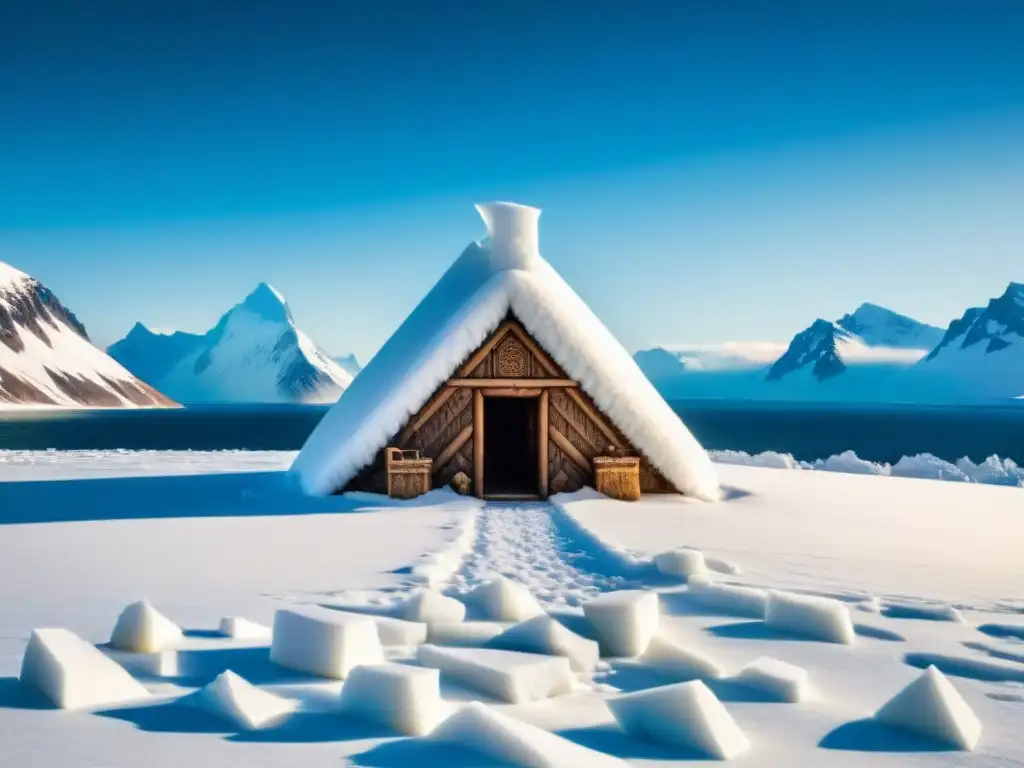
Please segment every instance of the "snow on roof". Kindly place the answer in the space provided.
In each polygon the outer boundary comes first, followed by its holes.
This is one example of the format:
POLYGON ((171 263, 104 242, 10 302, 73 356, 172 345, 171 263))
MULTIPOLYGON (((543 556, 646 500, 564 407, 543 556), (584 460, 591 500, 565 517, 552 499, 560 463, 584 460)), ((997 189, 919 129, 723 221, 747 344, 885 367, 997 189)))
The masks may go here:
POLYGON ((582 388, 630 441, 680 492, 706 499, 718 499, 718 480, 707 454, 637 366, 628 353, 558 273, 539 255, 537 241, 538 209, 507 203, 477 205, 488 227, 488 237, 467 248, 352 383, 311 434, 292 467, 307 493, 328 494, 347 484, 406 423, 500 324, 510 310, 540 345, 582 388))

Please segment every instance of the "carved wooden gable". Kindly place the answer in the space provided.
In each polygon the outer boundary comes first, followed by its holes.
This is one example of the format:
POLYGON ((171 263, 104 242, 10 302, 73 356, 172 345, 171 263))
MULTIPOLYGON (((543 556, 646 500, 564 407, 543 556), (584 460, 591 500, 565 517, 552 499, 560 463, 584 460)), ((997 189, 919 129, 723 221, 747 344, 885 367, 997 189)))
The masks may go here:
MULTIPOLYGON (((541 348, 517 320, 510 316, 460 367, 451 379, 445 382, 403 429, 388 445, 405 449, 419 450, 421 455, 434 459, 432 481, 434 488, 446 486, 459 471, 473 478, 474 458, 474 387, 488 387, 494 382, 522 381, 524 391, 540 386, 546 406, 548 473, 546 485, 550 493, 576 490, 592 483, 592 459, 598 455, 641 456, 640 487, 645 492, 675 492, 674 488, 642 457, 593 402, 541 348)), ((382 455, 348 485, 348 489, 379 491, 387 487, 382 455)), ((498 435, 488 435, 485 441, 499 439, 498 435)))

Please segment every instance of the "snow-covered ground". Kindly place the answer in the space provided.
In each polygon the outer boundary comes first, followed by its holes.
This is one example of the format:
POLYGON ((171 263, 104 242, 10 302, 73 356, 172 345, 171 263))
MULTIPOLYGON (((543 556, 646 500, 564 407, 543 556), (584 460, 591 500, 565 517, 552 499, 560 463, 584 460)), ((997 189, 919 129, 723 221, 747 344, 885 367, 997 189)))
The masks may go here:
MULTIPOLYGON (((0 766, 313 766, 467 766, 493 763, 445 742, 453 738, 467 747, 480 727, 504 729, 509 723, 469 708, 436 738, 410 739, 339 712, 341 683, 286 672, 270 662, 265 641, 218 638, 213 631, 224 616, 242 616, 269 626, 275 608, 310 602, 384 613, 418 591, 422 563, 455 571, 439 587, 459 597, 498 574, 525 585, 566 627, 587 632, 580 602, 615 589, 654 589, 660 593, 662 636, 721 665, 727 677, 705 680, 751 745, 735 759, 747 766, 1024 766, 1024 576, 1019 549, 1024 537, 1024 500, 1019 489, 973 484, 718 465, 726 500, 709 505, 659 497, 628 505, 583 492, 541 504, 480 505, 442 492, 412 504, 365 496, 312 499, 298 495, 282 472, 293 454, 81 452, 2 456, 0 481, 0 766), (147 702, 77 712, 46 709, 15 681, 31 628, 65 626, 92 643, 106 642, 122 607, 143 597, 187 631, 176 675, 136 674, 154 695, 147 702), (654 569, 652 555, 678 545, 703 550, 716 583, 834 597, 849 607, 857 634, 853 646, 822 642, 770 628, 765 621, 731 614, 728 608, 654 569), (985 727, 975 753, 947 751, 941 744, 888 729, 866 718, 932 663, 941 668, 985 727), (185 698, 229 668, 261 689, 300 702, 279 724, 247 732, 185 698), (742 667, 765 655, 808 670, 810 696, 799 704, 779 703, 733 678, 742 667)), ((576 691, 533 703, 507 704, 470 690, 441 673, 441 693, 448 703, 483 700, 496 712, 637 766, 692 763, 693 751, 647 743, 620 730, 606 702, 610 696, 649 689, 672 681, 657 660, 604 662, 593 675, 580 673, 576 691)), ((569 766, 586 757, 523 726, 503 731, 564 755, 569 766)), ((415 650, 388 648, 389 658, 410 665, 415 650)), ((494 739, 477 738, 477 748, 494 747, 494 739)))

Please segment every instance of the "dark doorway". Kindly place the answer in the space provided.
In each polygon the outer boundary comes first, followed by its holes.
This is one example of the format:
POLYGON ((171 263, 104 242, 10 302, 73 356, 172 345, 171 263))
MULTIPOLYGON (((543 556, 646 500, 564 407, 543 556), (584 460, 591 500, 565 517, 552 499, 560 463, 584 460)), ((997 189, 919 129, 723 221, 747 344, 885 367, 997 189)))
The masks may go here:
POLYGON ((484 397, 485 448, 484 465, 484 496, 529 496, 538 494, 539 488, 537 424, 538 418, 538 399, 533 397, 484 397))

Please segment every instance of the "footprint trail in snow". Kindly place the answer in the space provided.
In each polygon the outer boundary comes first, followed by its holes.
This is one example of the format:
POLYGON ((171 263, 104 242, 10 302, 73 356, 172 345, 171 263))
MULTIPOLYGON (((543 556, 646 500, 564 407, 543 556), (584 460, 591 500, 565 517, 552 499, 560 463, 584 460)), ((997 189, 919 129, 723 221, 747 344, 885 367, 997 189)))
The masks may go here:
POLYGON ((499 574, 525 585, 542 604, 576 606, 599 593, 631 587, 631 583, 620 576, 592 570, 595 561, 573 541, 561 535, 552 516, 552 509, 547 503, 488 503, 478 514, 476 543, 449 585, 449 593, 461 594, 499 574))

